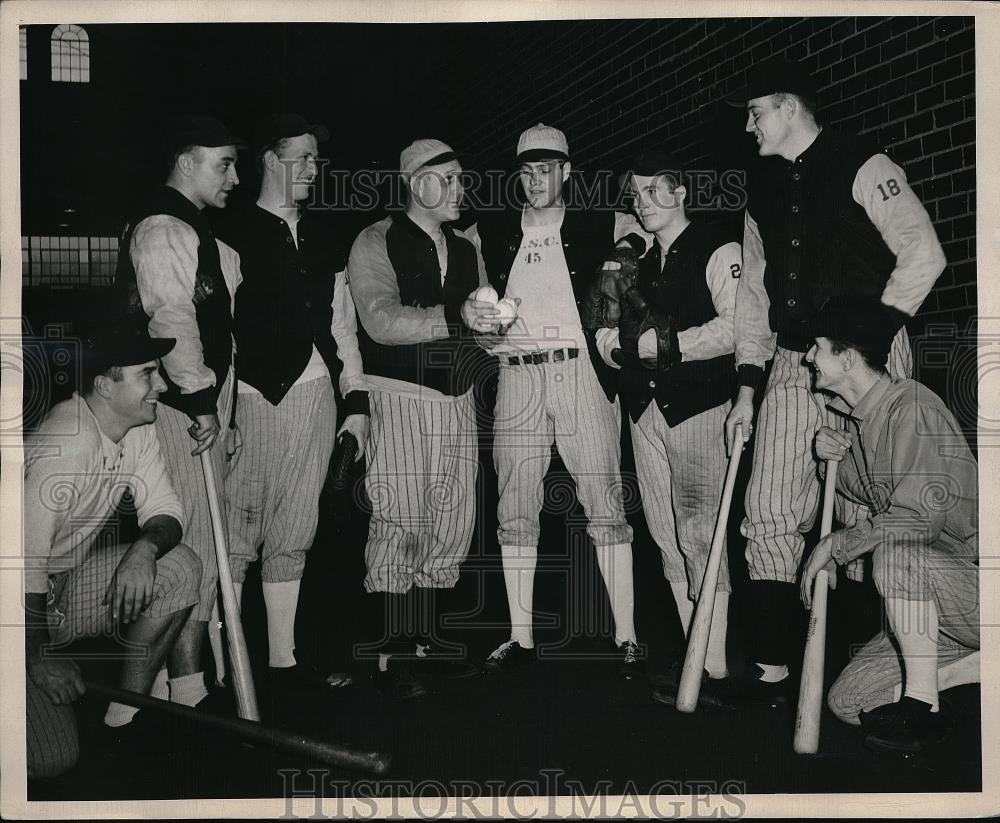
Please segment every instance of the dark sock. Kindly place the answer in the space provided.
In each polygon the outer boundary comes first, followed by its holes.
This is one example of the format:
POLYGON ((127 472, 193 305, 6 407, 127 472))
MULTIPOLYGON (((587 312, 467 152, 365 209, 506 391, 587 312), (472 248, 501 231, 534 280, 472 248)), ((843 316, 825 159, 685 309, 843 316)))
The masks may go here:
POLYGON ((750 604, 751 644, 751 662, 773 665, 787 665, 790 659, 791 640, 801 621, 798 587, 794 584, 776 581, 751 581, 748 586, 750 604))

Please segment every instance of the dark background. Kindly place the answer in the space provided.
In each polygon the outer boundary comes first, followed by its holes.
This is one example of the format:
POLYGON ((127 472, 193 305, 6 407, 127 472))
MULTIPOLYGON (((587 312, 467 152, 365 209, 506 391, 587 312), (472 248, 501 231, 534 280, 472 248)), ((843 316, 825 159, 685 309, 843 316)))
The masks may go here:
MULTIPOLYGON (((117 237, 133 202, 166 174, 158 148, 164 124, 177 112, 212 113, 248 137, 257 116, 271 110, 293 110, 329 126, 333 137, 324 148, 333 170, 394 170, 400 149, 416 137, 435 136, 472 155, 466 166, 480 172, 510 169, 518 133, 539 120, 564 129, 581 182, 620 172, 639 148, 666 147, 699 171, 741 173, 757 159, 742 110, 724 103, 750 64, 776 53, 799 59, 815 74, 823 122, 874 136, 900 164, 931 214, 949 265, 909 328, 914 337, 917 376, 946 399, 975 447, 977 385, 975 367, 975 37, 972 17, 863 17, 372 25, 342 24, 88 25, 91 83, 63 83, 49 79, 49 26, 28 27, 28 78, 21 81, 22 235, 117 237)), ((644 686, 624 686, 613 678, 608 605, 567 475, 557 458, 548 481, 536 590, 536 639, 569 658, 539 664, 520 678, 437 685, 418 707, 388 705, 373 692, 365 670, 352 664, 351 644, 359 637, 359 593, 366 522, 362 505, 346 523, 324 513, 303 583, 297 653, 325 668, 355 667, 359 685, 340 695, 261 695, 266 712, 293 701, 284 721, 307 734, 392 751, 398 779, 539 780, 540 769, 559 768, 591 789, 607 778, 617 791, 648 788, 659 778, 733 780, 752 792, 977 790, 980 785, 978 691, 963 690, 964 730, 940 750, 909 760, 876 758, 861 747, 859 734, 825 714, 821 755, 810 759, 791 754, 791 711, 685 717, 650 703, 644 686)), ((31 789, 39 799, 276 796, 284 790, 277 768, 307 764, 175 726, 141 752, 102 748, 99 699, 80 701, 85 758, 66 779, 31 789)), ((38 353, 24 371, 28 425, 72 387, 73 334, 103 303, 104 276, 42 289, 30 267, 24 275, 25 331, 38 353)), ((495 536, 496 482, 489 449, 488 393, 483 402, 476 535, 444 632, 482 657, 506 637, 506 607, 495 536)), ((663 670, 682 649, 682 636, 656 548, 647 534, 626 448, 624 472, 635 541, 637 627, 650 670, 663 670)), ((843 585, 832 597, 826 680, 836 676, 854 645, 870 637, 881 621, 871 587, 843 585)), ((743 539, 737 533, 748 452, 730 520, 729 560, 735 583, 729 640, 733 669, 741 669, 745 647, 743 539)), ((252 569, 244 597, 244 617, 255 667, 267 657, 259 578, 252 569)), ((378 205, 366 211, 323 213, 344 242, 383 213, 378 205)), ((256 197, 256 176, 250 156, 240 159, 241 198, 256 197)), ((710 208, 705 215, 739 230, 741 210, 710 208)))

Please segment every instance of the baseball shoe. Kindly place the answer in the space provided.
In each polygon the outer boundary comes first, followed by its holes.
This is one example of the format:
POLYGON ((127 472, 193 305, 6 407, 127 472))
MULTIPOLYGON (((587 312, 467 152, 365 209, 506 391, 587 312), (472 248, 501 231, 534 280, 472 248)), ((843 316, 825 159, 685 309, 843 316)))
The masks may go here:
POLYGON ((950 730, 950 723, 942 705, 940 712, 932 712, 930 704, 911 697, 903 697, 900 701, 878 707, 868 712, 860 712, 861 728, 866 733, 864 745, 871 750, 906 753, 917 752, 942 741, 950 730))
POLYGON ((527 649, 523 647, 516 641, 507 641, 494 650, 483 663, 482 672, 486 675, 507 671, 533 663, 536 659, 536 653, 534 648, 527 649))
POLYGON ((386 671, 377 671, 377 687, 384 697, 397 701, 403 701, 425 695, 427 690, 414 676, 407 662, 390 660, 386 671))
POLYGON ((621 655, 616 667, 616 672, 619 678, 628 681, 635 679, 639 679, 644 673, 642 664, 638 657, 639 653, 639 649, 636 642, 626 640, 618 648, 621 655))
POLYGON ((453 679, 467 678, 479 674, 476 666, 456 657, 444 649, 427 644, 417 644, 415 656, 407 658, 409 665, 419 674, 434 677, 453 679))
POLYGON ((755 664, 753 674, 749 677, 740 678, 730 677, 720 682, 717 692, 718 700, 734 708, 745 707, 758 707, 777 708, 793 701, 792 693, 793 681, 791 675, 778 682, 766 682, 762 680, 763 670, 755 664))
POLYGON ((349 675, 337 672, 325 675, 314 666, 300 662, 290 667, 268 667, 268 675, 270 686, 274 691, 279 692, 289 689, 318 689, 325 690, 343 687, 351 684, 353 680, 349 675))
MULTIPOLYGON (((710 678, 707 671, 703 670, 700 684, 698 702, 698 707, 731 710, 736 708, 732 701, 726 699, 726 692, 733 687, 731 676, 716 679, 710 678)), ((666 674, 654 674, 649 677, 651 688, 650 697, 655 702, 675 707, 683 666, 683 658, 677 660, 666 674)))

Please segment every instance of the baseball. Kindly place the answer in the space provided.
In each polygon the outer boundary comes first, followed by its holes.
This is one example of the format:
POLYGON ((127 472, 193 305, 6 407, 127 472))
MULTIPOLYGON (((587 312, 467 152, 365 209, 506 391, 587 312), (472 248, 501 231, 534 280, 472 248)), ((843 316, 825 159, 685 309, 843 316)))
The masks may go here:
POLYGON ((509 298, 505 298, 496 303, 496 307, 498 314, 496 319, 502 325, 507 325, 513 322, 517 316, 517 305, 515 301, 509 298))
POLYGON ((474 300, 481 302, 487 302, 496 305, 499 299, 498 294, 493 287, 488 285, 478 288, 474 295, 474 300))

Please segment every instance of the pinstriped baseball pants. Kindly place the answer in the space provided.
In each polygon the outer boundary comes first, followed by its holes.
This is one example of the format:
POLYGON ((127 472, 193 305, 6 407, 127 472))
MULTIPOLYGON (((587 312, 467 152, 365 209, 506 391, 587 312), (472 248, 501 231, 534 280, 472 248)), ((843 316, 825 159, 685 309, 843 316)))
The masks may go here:
MULTIPOLYGON (((101 603, 116 568, 131 544, 92 548, 78 568, 50 577, 51 592, 47 609, 54 655, 60 654, 60 648, 80 638, 120 632, 111 619, 109 607, 101 603)), ((27 770, 31 777, 51 777, 65 772, 75 764, 79 753, 77 728, 73 706, 53 704, 28 677, 26 684, 26 718, 27 770)), ((179 544, 158 560, 152 602, 143 614, 156 618, 166 617, 197 602, 202 568, 198 557, 185 545, 179 544)))
MULTIPOLYGON (((156 431, 165 465, 172 485, 180 499, 184 514, 183 541, 197 554, 203 565, 203 573, 199 600, 192 612, 190 620, 209 621, 217 594, 218 569, 215 552, 214 536, 200 456, 192 456, 191 452, 196 446, 196 442, 187 432, 193 421, 185 414, 160 402, 157 409, 156 431)), ((225 523, 227 506, 225 487, 228 465, 225 459, 224 438, 231 392, 228 379, 220 396, 221 409, 219 416, 223 429, 216 442, 209 451, 213 465, 222 515, 225 523)))
POLYGON ((584 349, 577 358, 554 362, 511 366, 501 361, 496 405, 494 455, 499 487, 498 538, 501 545, 537 547, 540 532, 539 515, 543 507, 543 482, 550 463, 553 442, 576 484, 576 493, 588 519, 587 532, 597 546, 632 543, 632 531, 624 516, 620 470, 620 407, 617 400, 609 404, 584 349))
MULTIPOLYGON (((820 504, 820 486, 813 446, 815 436, 822 425, 840 425, 830 421, 826 406, 830 396, 812 391, 812 376, 802 353, 778 347, 776 351, 756 424, 752 471, 745 498, 745 516, 740 530, 747 539, 746 554, 751 579, 796 582, 804 548, 804 533, 812 529, 820 504)), ((912 356, 905 328, 894 338, 887 368, 892 377, 909 377, 912 372, 912 356)), ((848 510, 843 499, 838 496, 838 517, 843 523, 852 524, 860 514, 858 509, 848 510)), ((857 575, 861 564, 855 564, 853 576, 857 575)))
MULTIPOLYGON (((687 582, 689 598, 696 601, 700 593, 724 486, 727 463, 722 432, 731 404, 727 403, 694 416, 673 427, 669 426, 655 402, 651 402, 638 421, 630 423, 636 470, 645 516, 651 535, 660 549, 665 578, 670 582, 687 582)), ((730 591, 729 571, 724 548, 717 587, 717 591, 730 591)))
MULTIPOLYGON (((938 668, 967 656, 980 648, 978 569, 973 556, 960 557, 931 549, 915 551, 913 545, 892 548, 878 547, 873 554, 873 578, 882 597, 902 597, 933 601, 939 614, 938 668)), ((849 723, 857 723, 859 712, 895 701, 894 689, 903 682, 902 657, 890 634, 884 630, 863 647, 838 676, 828 695, 827 704, 839 718, 849 723)))
POLYGON ((276 407, 260 394, 241 394, 237 406, 237 421, 242 433, 244 446, 226 481, 230 546, 230 564, 234 582, 244 582, 247 567, 257 556, 258 546, 262 554, 261 575, 264 582, 283 582, 301 579, 307 552, 314 539, 318 524, 318 504, 333 448, 336 432, 336 397, 329 378, 323 377, 291 388, 276 407))
POLYGON ((371 428, 366 454, 368 464, 366 488, 372 507, 365 557, 368 570, 363 584, 366 592, 406 593, 414 585, 425 588, 453 588, 458 581, 460 568, 468 553, 474 525, 478 463, 475 409, 471 390, 461 397, 426 401, 414 396, 378 391, 370 392, 371 428))

